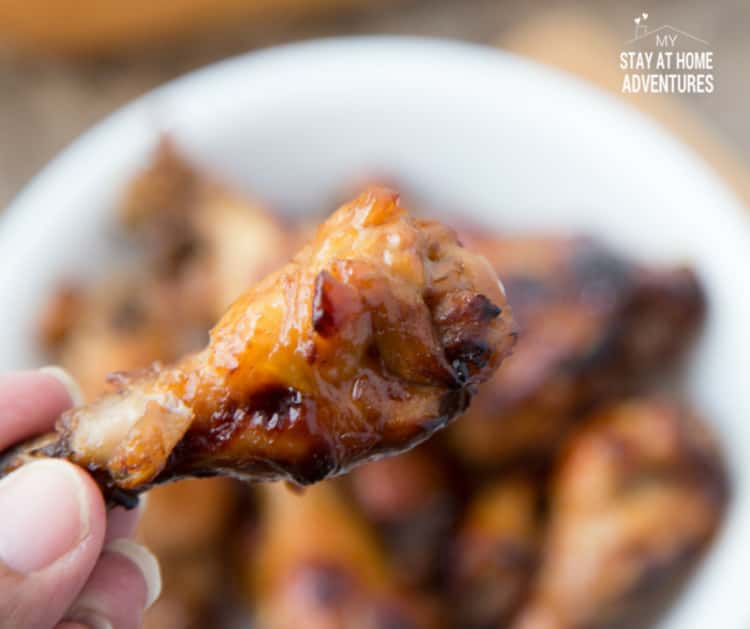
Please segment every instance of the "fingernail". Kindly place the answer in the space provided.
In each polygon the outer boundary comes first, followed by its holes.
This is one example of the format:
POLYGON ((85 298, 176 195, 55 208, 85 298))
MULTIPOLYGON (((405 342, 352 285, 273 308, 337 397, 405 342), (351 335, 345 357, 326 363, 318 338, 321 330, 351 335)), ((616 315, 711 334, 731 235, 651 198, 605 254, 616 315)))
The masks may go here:
POLYGON ((69 396, 74 407, 83 405, 84 399, 81 389, 70 373, 61 367, 53 365, 42 367, 37 371, 51 376, 57 379, 65 388, 69 396))
POLYGON ((104 548, 105 552, 112 552, 117 553, 125 557, 133 563, 140 571, 144 579, 146 586, 146 600, 145 609, 147 609, 156 601, 160 594, 162 585, 159 565, 155 556, 145 547, 129 539, 122 539, 113 540, 104 548))
POLYGON ((113 624, 107 619, 94 612, 88 611, 82 611, 74 615, 76 617, 69 619, 73 622, 65 622, 55 628, 56 629, 113 629, 113 624))
POLYGON ((89 505, 83 481, 67 463, 50 459, 27 464, 6 477, 0 483, 0 560, 13 570, 23 573, 35 572, 51 564, 77 546, 89 534, 89 505))

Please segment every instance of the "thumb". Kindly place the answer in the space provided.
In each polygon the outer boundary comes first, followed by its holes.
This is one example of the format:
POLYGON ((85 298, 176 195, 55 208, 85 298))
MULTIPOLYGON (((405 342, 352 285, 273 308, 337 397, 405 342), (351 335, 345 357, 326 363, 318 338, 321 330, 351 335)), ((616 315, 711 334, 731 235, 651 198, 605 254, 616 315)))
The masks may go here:
POLYGON ((48 629, 57 623, 83 587, 94 567, 102 547, 105 530, 105 510, 101 494, 92 479, 83 471, 64 461, 49 459, 25 465, 0 481, 0 615, 3 629, 48 629))

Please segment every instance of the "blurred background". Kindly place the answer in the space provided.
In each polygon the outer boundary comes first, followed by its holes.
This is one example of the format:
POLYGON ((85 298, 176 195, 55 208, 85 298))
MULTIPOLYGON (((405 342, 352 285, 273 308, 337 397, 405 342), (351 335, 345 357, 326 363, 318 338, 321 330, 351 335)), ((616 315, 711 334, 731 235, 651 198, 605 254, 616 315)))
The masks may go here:
MULTIPOLYGON (((711 434, 711 422, 672 397, 671 383, 702 329, 707 307, 703 285, 693 269, 628 259, 584 234, 491 234, 459 224, 463 241, 486 256, 504 282, 522 334, 514 355, 475 401, 468 414, 437 439, 405 455, 361 467, 343 479, 318 484, 299 495, 279 486, 247 487, 225 479, 186 481, 153 490, 139 534, 161 559, 165 592, 145 618, 146 629, 234 628, 295 629, 590 629, 594 627, 644 627, 662 612, 719 530, 731 483, 711 434)), ((69 142, 117 108, 164 82, 222 58, 274 45, 320 37, 386 33, 457 38, 503 48, 574 73, 638 107, 696 150, 750 206, 749 38, 750 6, 746 0, 652 2, 437 0, 0 0, 0 208, 4 208, 38 170, 69 142), (633 19, 648 12, 650 24, 671 24, 708 42, 714 57, 716 91, 705 95, 623 95, 619 53, 633 34, 633 19)), ((120 229, 139 261, 94 285, 61 282, 39 315, 38 339, 50 361, 71 370, 90 400, 102 391, 106 373, 171 360, 201 345, 210 326, 241 291, 284 261, 309 235, 309 225, 282 222, 265 205, 240 197, 187 160, 167 139, 126 189, 116 210, 120 229)))
POLYGON ((750 56, 750 7, 745 0, 727 0, 711 3, 692 0, 638 1, 571 1, 505 2, 498 0, 180 0, 115 2, 95 0, 1 0, 0 5, 0 207, 4 207, 34 173, 73 138, 118 107, 159 84, 212 61, 262 47, 316 37, 382 33, 450 37, 504 47, 571 70, 619 92, 618 50, 632 35, 632 18, 643 11, 650 11, 652 23, 669 23, 709 41, 715 57, 716 91, 711 95, 639 98, 639 104, 672 125, 712 159, 719 159, 726 177, 747 192, 744 170, 737 168, 736 155, 750 155, 750 126, 746 114, 750 93, 745 66, 750 56))

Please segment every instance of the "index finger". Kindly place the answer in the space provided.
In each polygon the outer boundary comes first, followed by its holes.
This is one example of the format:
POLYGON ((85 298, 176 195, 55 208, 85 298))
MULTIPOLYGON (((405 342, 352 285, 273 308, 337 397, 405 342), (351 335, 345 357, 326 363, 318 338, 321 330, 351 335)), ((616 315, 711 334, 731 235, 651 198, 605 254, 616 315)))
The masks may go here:
POLYGON ((56 367, 35 371, 21 371, 0 373, 0 452, 19 441, 43 433, 52 429, 56 420, 63 411, 82 402, 81 395, 70 375, 62 369, 56 367))

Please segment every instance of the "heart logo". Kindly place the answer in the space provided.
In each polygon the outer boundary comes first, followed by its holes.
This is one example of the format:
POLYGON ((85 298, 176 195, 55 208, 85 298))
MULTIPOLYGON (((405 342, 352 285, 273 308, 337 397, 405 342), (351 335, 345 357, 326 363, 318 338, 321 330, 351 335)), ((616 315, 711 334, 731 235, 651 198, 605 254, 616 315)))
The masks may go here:
POLYGON ((644 20, 648 18, 648 13, 642 13, 642 16, 644 20))
POLYGON ((640 22, 640 17, 636 17, 638 18, 634 18, 634 22, 637 24, 641 23, 640 22))

